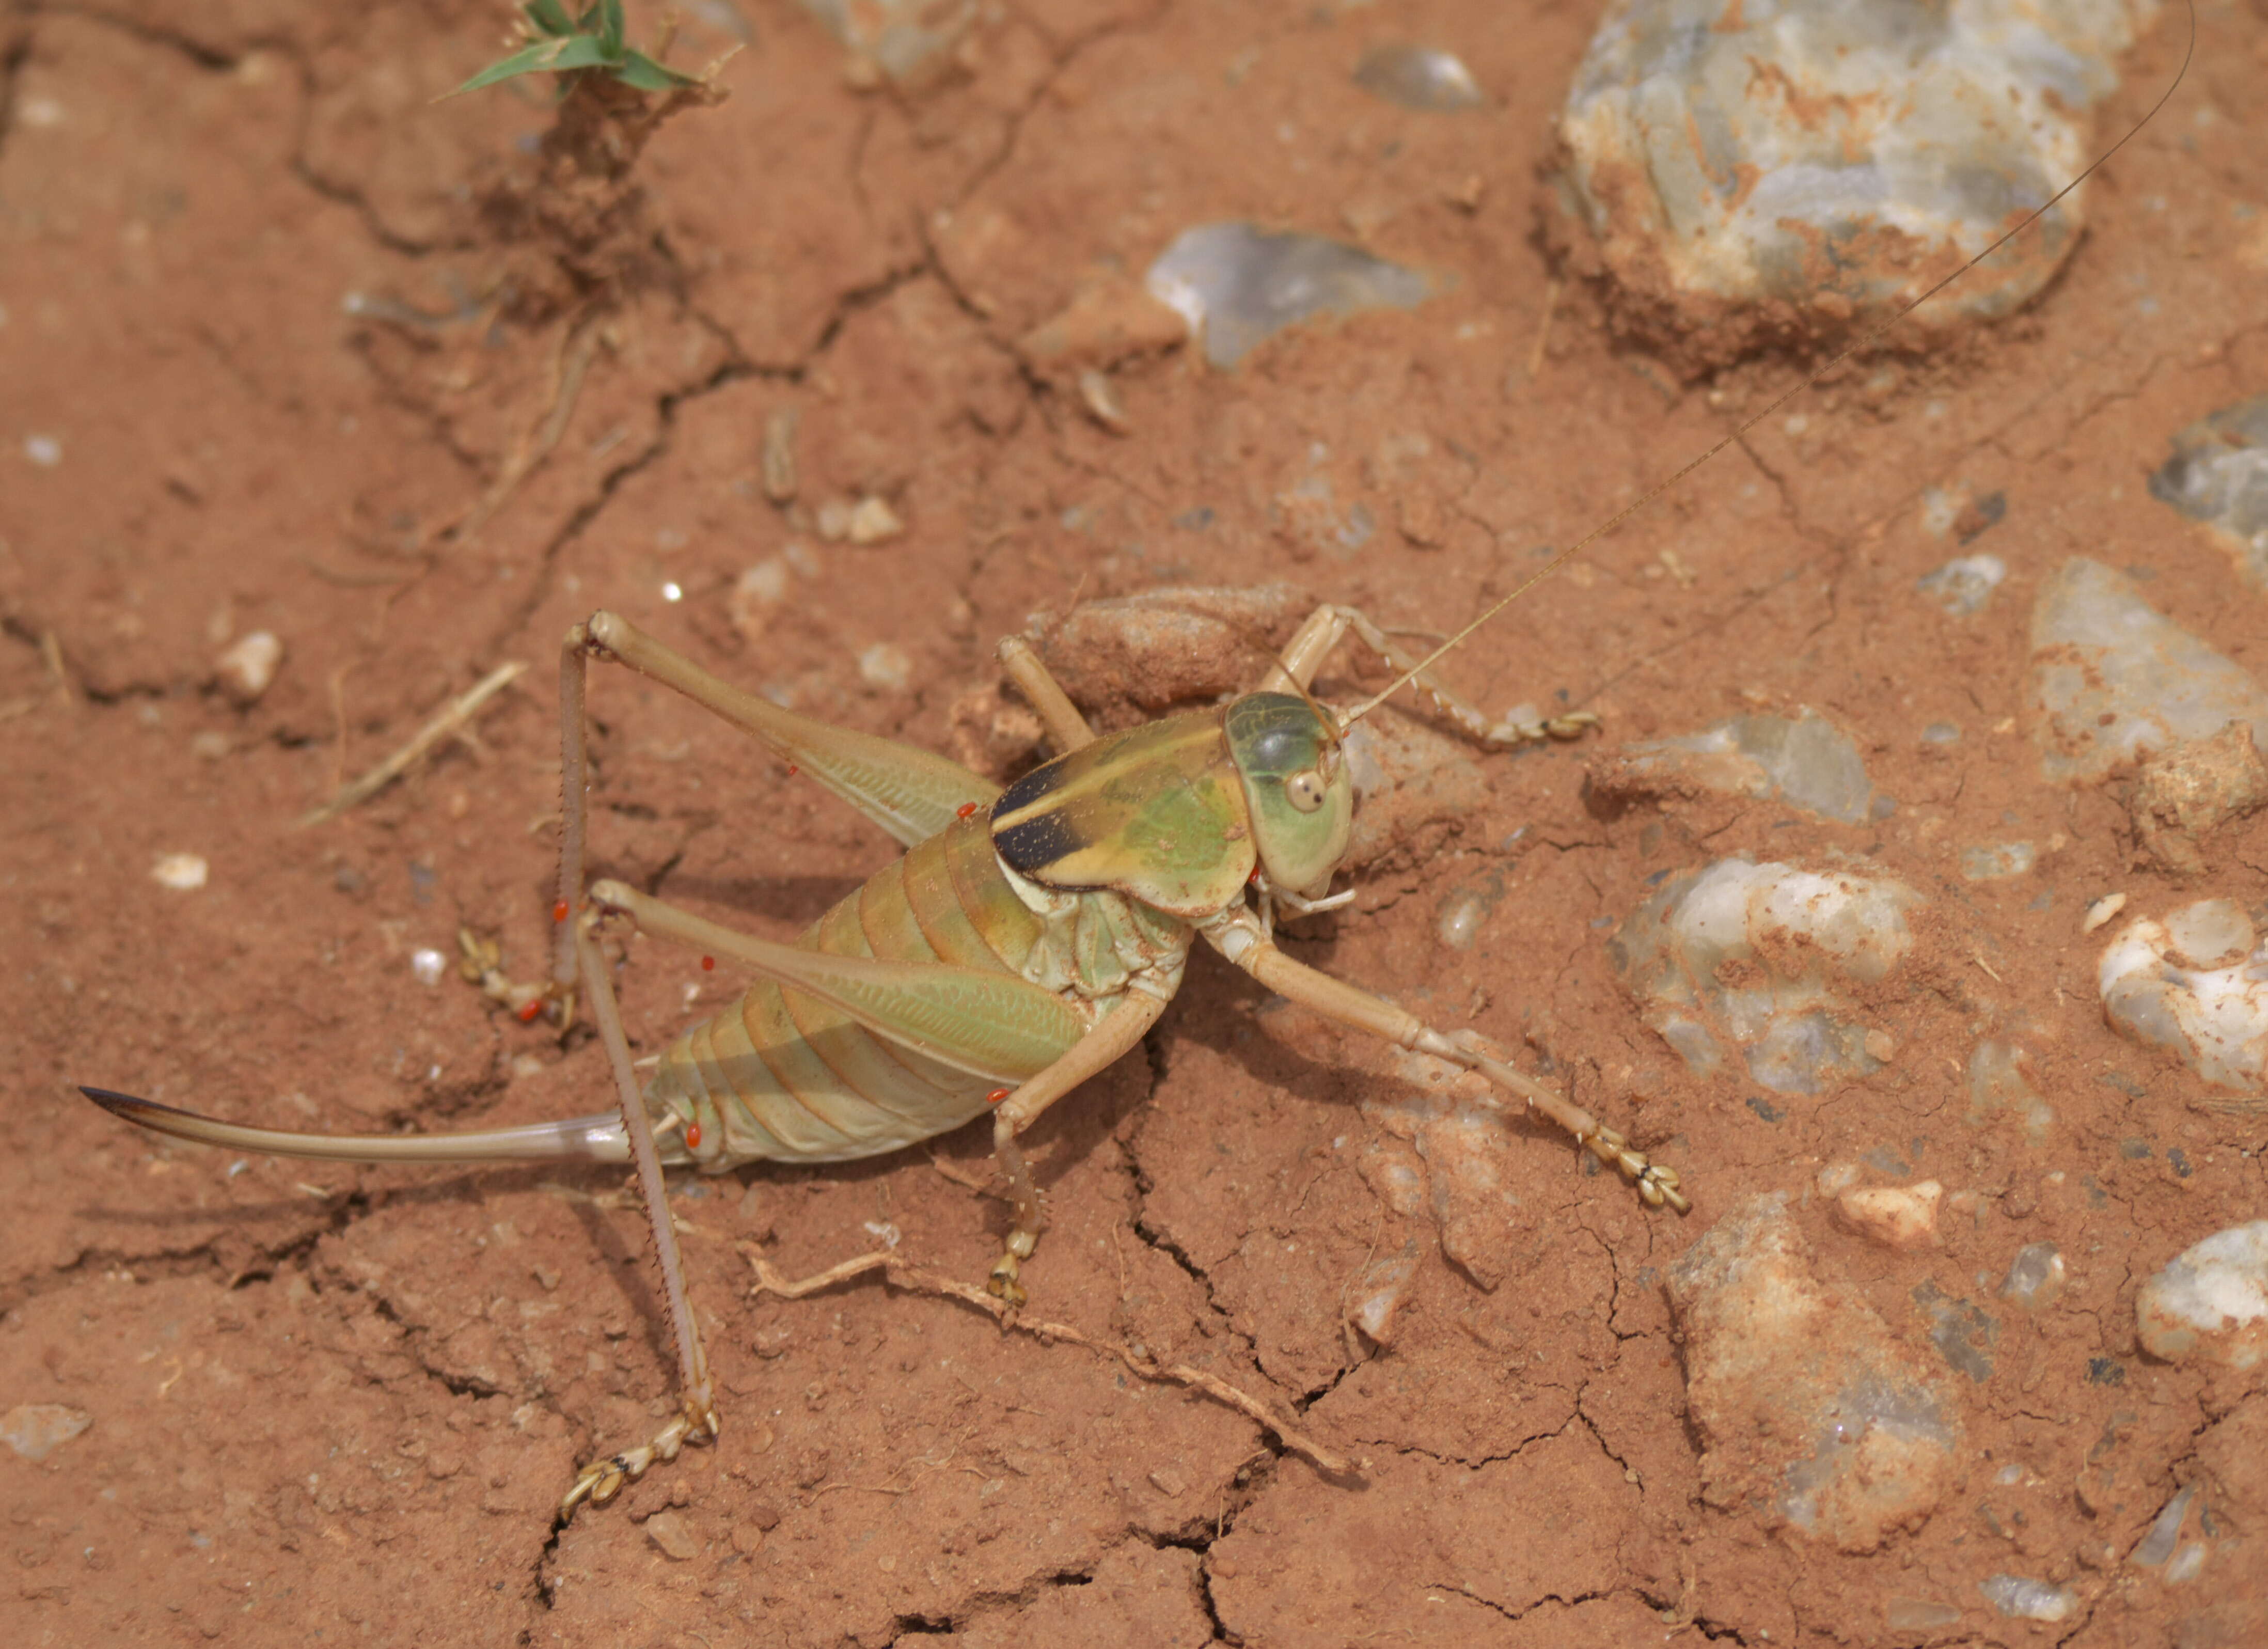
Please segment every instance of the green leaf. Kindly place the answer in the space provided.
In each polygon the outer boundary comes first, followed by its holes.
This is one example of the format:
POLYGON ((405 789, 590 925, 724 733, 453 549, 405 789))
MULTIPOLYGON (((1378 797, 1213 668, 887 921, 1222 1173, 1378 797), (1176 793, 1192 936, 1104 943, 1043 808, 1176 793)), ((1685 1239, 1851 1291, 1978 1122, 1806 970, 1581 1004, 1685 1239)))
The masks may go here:
POLYGON ((522 9, 530 24, 541 33, 555 38, 563 38, 574 33, 576 28, 558 0, 528 0, 522 9))
POLYGON ((624 62, 612 70, 614 78, 638 91, 660 92, 700 85, 699 77, 670 69, 641 52, 631 50, 626 54, 624 62))
POLYGON ((622 0, 600 0, 597 8, 600 17, 600 37, 607 48, 607 55, 608 62, 620 62, 625 44, 625 19, 622 0))
POLYGON ((554 67, 550 60, 565 42, 550 40, 534 43, 489 66, 456 88, 448 95, 454 96, 487 87, 518 76, 545 71, 554 67))

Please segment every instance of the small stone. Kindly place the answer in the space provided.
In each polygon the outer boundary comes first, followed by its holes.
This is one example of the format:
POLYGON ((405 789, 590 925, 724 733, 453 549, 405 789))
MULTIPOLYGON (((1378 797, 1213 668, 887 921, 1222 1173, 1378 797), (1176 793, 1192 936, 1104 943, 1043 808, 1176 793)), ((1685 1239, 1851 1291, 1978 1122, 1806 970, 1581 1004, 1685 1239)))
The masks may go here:
POLYGON ((2056 1623, 2068 1619, 2079 1606, 2076 1594, 2070 1589, 2032 1579, 2004 1574, 1996 1574, 1979 1583, 1979 1589, 1999 1613, 2007 1617, 2056 1623))
POLYGON ((93 1423, 91 1416, 81 1410, 61 1404, 33 1403, 17 1405, 0 1416, 0 1440, 7 1443, 20 1457, 35 1461, 45 1459, 49 1454, 86 1431, 93 1423))
POLYGON ((2115 918, 2126 906, 2129 898, 2124 892, 2115 892, 2094 902, 2088 909, 2082 922, 2082 935, 2092 934, 2115 918))
POLYGON ((2173 454, 2148 482, 2152 496, 2211 527, 2214 537, 2231 556, 2239 576, 2256 588, 2268 589, 2268 393, 2213 413, 2172 438, 2173 454))
MULTIPOLYGON (((2146 918, 2131 924, 2106 947, 2099 965, 2098 981, 2105 1020, 2119 1033, 2142 1044, 2169 1048, 2207 1084, 2248 1095, 2258 1095, 2268 1080, 2268 944, 2261 944, 2248 916, 2230 901, 2206 901, 2177 909, 2161 922, 2146 918)), ((2212 1101, 2211 1108, 2248 1113, 2258 1110, 2257 1101, 2212 1101)))
POLYGON ((910 679, 911 663, 905 652, 892 644, 878 643, 862 651, 858 656, 858 664, 861 680, 870 686, 887 691, 902 691, 910 679))
POLYGON ((800 412, 792 406, 775 409, 766 419, 760 455, 762 490, 767 498, 775 504, 784 504, 794 500, 799 487, 794 443, 800 412))
POLYGON ((1123 403, 1112 381, 1106 372, 1089 367, 1079 371, 1077 380, 1081 406, 1099 426, 1115 434, 1127 434, 1130 429, 1123 403))
POLYGON ((853 545, 871 546, 887 541, 902 534, 905 530, 904 523, 887 501, 878 497, 870 496, 861 499, 850 511, 844 522, 844 534, 853 545))
POLYGON ((1749 1198, 1734 1207, 1670 1270, 1669 1294, 1683 1337, 1690 1414, 1702 1440, 1702 1496, 1718 1508, 1754 1508, 1770 1528, 1784 1527, 1852 1554, 1874 1551, 1893 1531, 1925 1522, 1959 1477, 1962 1429, 1955 1397, 1940 1373, 1924 1366, 1856 1294, 1822 1284, 1782 1193, 1749 1198))
POLYGON ((2067 1268, 2055 1244, 2045 1240, 2027 1244, 2014 1255, 1999 1296, 2025 1309, 2038 1310, 2053 1304, 2064 1292, 2067 1280, 2067 1268))
POLYGON ((22 445, 26 459, 35 466, 43 468, 53 468, 60 465, 63 454, 60 441, 44 434, 26 437, 22 445))
POLYGON ((2074 557, 2043 581, 2031 616, 2029 689, 2043 776, 2053 784, 2092 783, 2117 769, 2191 740, 2212 740, 2234 721, 2249 725, 2256 748, 2268 741, 2268 693, 2241 667, 2149 607, 2129 578, 2098 562, 2074 557))
POLYGON ((2139 843, 2163 869, 2180 875, 2201 875, 2206 867, 2198 839, 2213 830, 2268 806, 2268 765, 2246 724, 2233 721, 2213 737, 2178 743, 2145 764, 2125 798, 2139 843))
POLYGON ((1805 706, 1793 718, 1762 713, 1740 717, 1687 735, 1633 742, 1591 762, 1586 790, 1616 806, 1641 797, 1690 797, 1701 792, 1784 800, 1821 817, 1854 825, 1874 818, 1876 798, 1854 740, 1832 722, 1805 706))
POLYGON ((1853 1233, 1895 1250, 1905 1250, 1935 1242, 1939 1209, 1944 1193, 1942 1185, 1935 1180, 1926 1180, 1904 1188, 1882 1187, 1853 1189, 1842 1192, 1834 1204, 1835 1222, 1853 1233))
POLYGON ((1149 1480, 1158 1491, 1170 1498, 1179 1497, 1185 1491, 1186 1483, 1180 1475, 1169 1469, 1161 1468, 1149 1473, 1149 1480))
POLYGON ((2036 850, 2031 842, 2018 842, 1976 846, 1962 850, 1960 859, 1961 872, 1965 880, 1975 881, 2008 880, 2028 874, 2036 864, 2036 850))
POLYGON ((1987 553, 1955 557, 1917 580, 1917 588, 1955 616, 1970 616, 1982 610, 2007 576, 2007 563, 1999 557, 1987 553))
POLYGON ((209 867, 205 858, 194 853, 176 852, 158 856, 150 873, 163 887, 177 891, 192 891, 202 888, 208 881, 209 867))
POLYGON ((1381 1347, 1389 1343, 1393 1321, 1418 1266, 1419 1249, 1413 1240, 1396 1255, 1374 1258, 1361 1272, 1349 1293, 1348 1316, 1364 1336, 1381 1347))
POLYGON ((1248 223, 1225 222, 1195 227, 1181 234, 1152 264, 1145 281, 1150 294, 1181 315, 1203 342, 1207 362, 1216 368, 1232 369, 1255 347, 1289 327, 1317 316, 1344 317, 1375 307, 1413 309, 1434 293, 1435 284, 1425 273, 1379 259, 1361 248, 1310 234, 1268 232, 1248 223))
POLYGON ((744 571, 735 581, 728 599, 728 615, 736 631, 746 640, 755 641, 767 631, 775 615, 784 604, 790 591, 790 565, 783 556, 772 556, 744 571))
POLYGON ((1918 893, 1893 879, 1863 877, 1841 869, 1815 872, 1778 862, 1753 863, 1736 857, 1665 883, 1616 930, 1607 953, 1647 1020, 1697 1075, 1710 1076, 1737 1054, 1752 1079, 1777 1092, 1809 1094, 1879 1069, 1857 999, 1900 968, 1915 948, 1916 931, 1908 917, 1925 904, 1918 893))
POLYGON ((242 637, 223 652, 217 662, 216 674, 223 689, 232 700, 242 706, 256 702, 273 682, 284 654, 283 644, 271 631, 257 630, 242 637))
POLYGON ((2166 1361, 2199 1360, 2242 1372, 2268 1359, 2268 1219, 2223 1229, 2186 1249, 2143 1285, 2136 1303, 2138 1329, 2144 1348, 2166 1361))
POLYGON ((1403 43, 1373 47, 1359 60, 1353 75, 1355 84, 1382 99, 1409 109, 1430 112, 1454 112, 1482 107, 1484 99, 1471 72, 1461 60, 1447 52, 1403 43))
POLYGON ((686 1562, 697 1556, 701 1549, 700 1542, 684 1518, 676 1511, 664 1510, 654 1513, 646 1519, 643 1527, 647 1536, 662 1553, 673 1561, 686 1562))
POLYGON ((428 946, 414 949, 409 959, 411 971, 419 983, 429 987, 438 986, 447 971, 447 960, 440 950, 428 946))

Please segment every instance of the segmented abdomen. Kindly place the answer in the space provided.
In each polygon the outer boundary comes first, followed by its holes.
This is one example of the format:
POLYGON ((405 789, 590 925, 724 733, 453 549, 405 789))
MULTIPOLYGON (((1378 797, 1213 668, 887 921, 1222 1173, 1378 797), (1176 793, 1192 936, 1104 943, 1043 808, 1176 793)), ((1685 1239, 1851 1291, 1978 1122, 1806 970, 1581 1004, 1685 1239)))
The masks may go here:
MULTIPOLYGON (((879 1154, 947 1131, 983 1110, 989 1092, 1037 1071, 976 1077, 874 1036, 843 1014, 803 992, 761 982, 718 1014, 681 1034, 666 1051, 646 1096, 657 1117, 673 1110, 701 1129, 693 1155, 711 1167, 762 1159, 828 1162, 879 1154)), ((1003 877, 994 856, 987 818, 980 813, 921 843, 831 909, 798 942, 818 952, 1022 973, 1044 930, 1003 877)))

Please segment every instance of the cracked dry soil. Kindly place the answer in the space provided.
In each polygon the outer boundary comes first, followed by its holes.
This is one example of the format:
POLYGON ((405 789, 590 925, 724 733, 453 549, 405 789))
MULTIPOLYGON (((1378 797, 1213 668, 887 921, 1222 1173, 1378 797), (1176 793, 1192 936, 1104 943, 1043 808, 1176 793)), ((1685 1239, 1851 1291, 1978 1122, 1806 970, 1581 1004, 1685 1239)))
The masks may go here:
MULTIPOLYGON (((2259 1616, 2121 1566, 2230 1398, 2141 1356, 2132 1292, 2205 1232, 2262 1213, 2261 1123, 2197 1109, 2192 1080, 2102 1024, 2078 913, 2101 892, 2165 901, 2173 885, 2131 865, 2125 814, 2035 777, 2017 716, 2030 592, 2072 553, 2148 569, 2152 601, 2257 674, 2268 666, 2258 597, 2229 588, 2226 561, 2144 489, 2166 434, 2268 382, 2267 290, 2235 207, 2268 207, 2268 18, 2205 0, 2199 54, 2177 100, 2094 184, 2089 233, 2028 313, 1951 355, 1889 357, 1888 388, 1852 377, 1775 418, 1658 509, 1536 593, 1449 668, 1493 708, 1526 698, 1602 714, 1608 743, 1809 703, 1853 730, 1897 813, 1875 828, 1821 824, 1770 803, 1676 803, 1603 820, 1585 808, 1583 748, 1489 757, 1478 809, 1365 873, 1354 911, 1304 924, 1294 953, 1542 1058, 1679 1168, 1700 1205, 1689 1221, 1649 1215, 1540 1128, 1511 1130, 1516 1174, 1488 1277, 1442 1259, 1430 1221, 1389 1212, 1353 1168, 1385 1078, 1267 1034, 1256 990, 1211 959, 1130 1061, 1047 1117, 1034 1142, 1057 1222, 1030 1272, 1035 1306, 1298 1410, 1356 1459, 1351 1481, 1285 1456, 1251 1423, 1082 1351, 1004 1335, 949 1302, 858 1286, 800 1304, 749 1300, 745 1243, 793 1274, 873 1246, 980 1276, 998 1240, 996 1205, 920 1154, 686 1184, 692 1296, 709 1327, 726 1428, 714 1447, 555 1533, 573 1466, 648 1433, 671 1374, 636 1207, 612 1171, 404 1172, 277 1162, 176 1146, 130 1131, 77 1096, 82 1080, 283 1127, 376 1130, 512 1122, 606 1102, 600 1051, 412 975, 462 924, 533 973, 546 924, 556 799, 549 659, 571 619, 610 607, 843 724, 951 748, 950 708, 1035 608, 1179 582, 1291 581, 1392 622, 1439 629, 1565 541, 1787 379, 1768 360, 1686 388, 1619 351, 1580 292, 1548 300, 1533 180, 1591 7, 1408 3, 1332 13, 1305 5, 1074 1, 994 8, 964 63, 909 97, 846 85, 839 49, 778 0, 739 6, 755 41, 726 71, 731 99, 661 129, 630 260, 601 324, 526 274, 491 214, 496 182, 550 118, 513 93, 428 102, 493 55, 496 19, 435 4, 0 10, 0 794, 11 1151, 1 1157, 0 1404, 59 1403, 92 1417, 44 1461, 0 1455, 0 1635, 11 1644, 2261 1642, 2259 1616), (1928 1350, 1917 1290, 1979 1299, 2019 1242, 2052 1240, 2073 1273, 2066 1307, 2001 1313, 1988 1379, 1966 1384, 1969 1479, 1919 1531, 1866 1557, 1765 1535, 1745 1509, 1705 1507, 1660 1277, 1740 1196, 1802 1191, 1819 1163, 1890 1145, 1977 1196, 1938 1248, 1892 1255, 1800 1211, 1825 1264, 1928 1350), (1604 955, 1607 931, 1660 876, 1731 852, 1862 855, 1965 908, 2035 1008, 2057 1126, 1970 1128, 1951 1060, 1891 1008, 1897 1062, 1816 1104, 1771 1108, 1687 1075, 1638 1021, 1604 955), (1454 283, 1426 306, 1288 335, 1231 375, 1156 355, 1116 374, 1131 433, 1115 436, 1011 347, 1086 280, 1138 271, 1182 227, 1231 215, 1328 232, 1351 228, 1454 283), (2001 598, 1967 625, 1944 623, 1911 590, 1950 550, 1919 525, 1921 489, 2002 494, 1988 547, 2011 563, 2001 598), (482 721, 377 799, 326 826, 292 824, 510 658, 532 673, 482 721), (1366 44, 1413 37, 1474 68, 1489 109, 1413 115, 1368 99, 1349 71, 1366 44), (1421 1257, 1389 1346, 1347 1326, 1349 1282, 1375 1253, 1421 1257), (1319 473, 1381 529, 1351 555, 1287 519, 1278 500, 1319 473), (2053 1628, 1999 1619, 1977 1581, 1997 1571, 2071 1584, 2080 1611, 2053 1628), (2021 836, 2064 842, 2031 878, 1968 886, 1951 844, 2021 836), (740 574, 793 541, 814 557, 753 635, 734 626, 740 574), (810 512, 828 499, 888 498, 909 527, 865 548, 821 541, 810 512), (239 709, 214 685, 232 638, 282 639, 272 688, 239 709), (1476 876, 1504 887, 1475 945, 1446 948, 1437 912, 1476 876), (766 497, 762 431, 796 414, 797 501, 766 497), (1886 1623, 1889 1600, 1938 1600, 1961 1623, 1922 1634, 1886 1623), (909 666, 903 688, 873 687, 856 660, 879 644, 909 666), (194 852, 201 889, 151 879, 161 854, 194 852)), ((888 844, 688 706, 608 672, 597 677, 595 869, 769 936, 791 935, 885 859, 888 844)), ((692 958, 635 941, 622 975, 644 1051, 725 993, 692 958)), ((2199 892, 2258 899, 2268 832, 2226 838, 2199 892)), ((2101 129, 2122 130, 2170 76, 2179 42, 2143 44, 2101 129)), ((986 1140, 959 1134, 938 1155, 964 1178, 986 1140)))

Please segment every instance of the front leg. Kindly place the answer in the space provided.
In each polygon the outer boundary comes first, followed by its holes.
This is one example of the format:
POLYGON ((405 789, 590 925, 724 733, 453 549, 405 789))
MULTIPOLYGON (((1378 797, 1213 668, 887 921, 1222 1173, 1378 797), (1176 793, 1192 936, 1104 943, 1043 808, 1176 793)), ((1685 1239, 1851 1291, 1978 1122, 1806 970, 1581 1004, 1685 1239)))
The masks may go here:
POLYGON ((1625 1137, 1585 1109, 1515 1069, 1481 1038, 1446 1036, 1390 1001, 1292 960, 1278 949, 1249 910, 1231 910, 1197 930, 1227 961, 1279 994, 1344 1025, 1362 1029, 1401 1047, 1435 1056, 1481 1073, 1558 1123, 1602 1161, 1622 1172, 1648 1205, 1688 1212, 1691 1203, 1680 1192, 1678 1174, 1630 1148, 1625 1137))

